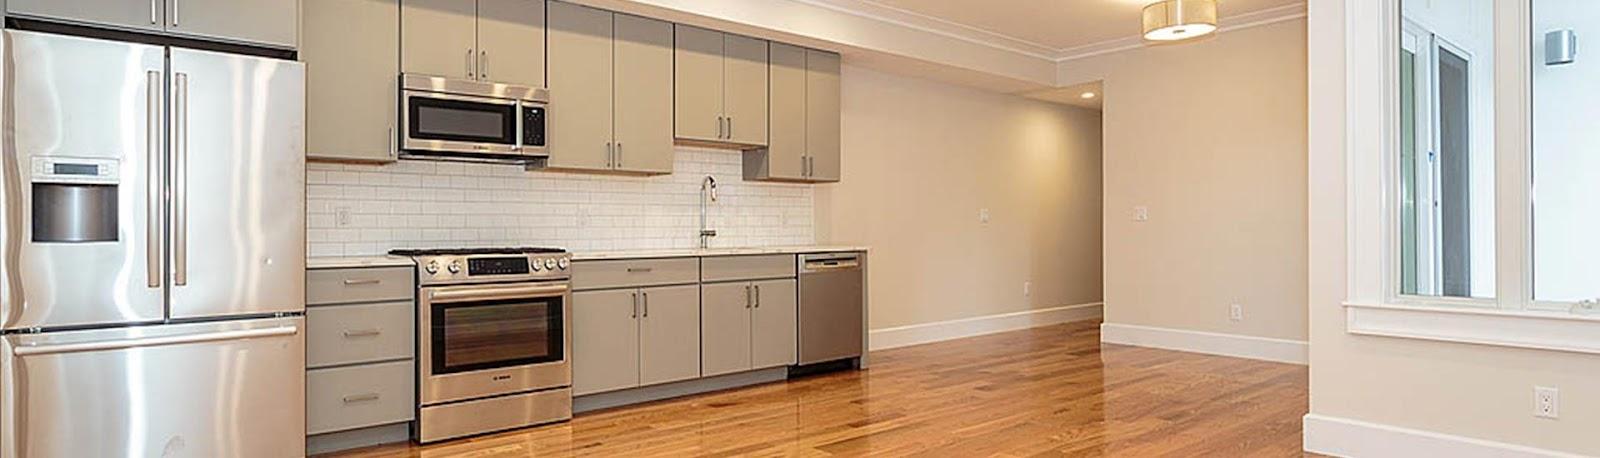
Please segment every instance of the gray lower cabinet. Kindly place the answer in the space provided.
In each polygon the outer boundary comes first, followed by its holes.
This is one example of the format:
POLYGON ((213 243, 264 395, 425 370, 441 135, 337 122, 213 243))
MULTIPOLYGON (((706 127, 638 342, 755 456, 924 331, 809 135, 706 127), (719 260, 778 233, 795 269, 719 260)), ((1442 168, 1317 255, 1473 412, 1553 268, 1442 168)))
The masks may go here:
POLYGON ((576 292, 573 296, 573 395, 584 395, 696 378, 700 377, 700 349, 699 342, 700 296, 697 284, 576 292))
POLYGON ((794 364, 796 360, 796 279, 775 279, 750 282, 714 283, 702 285, 702 372, 705 377, 794 364))
POLYGON ((407 422, 414 418, 416 369, 414 364, 416 308, 411 267, 361 267, 363 268, 308 269, 306 280, 307 309, 306 316, 306 423, 308 436, 407 422))
POLYGON ((308 159, 369 162, 391 162, 397 159, 397 84, 399 71, 399 0, 316 0, 306 2, 302 11, 304 28, 300 58, 306 65, 306 154, 308 159))
POLYGON ((306 393, 307 434, 312 435, 408 421, 413 418, 415 406, 413 399, 415 374, 410 360, 388 363, 308 370, 306 393))
POLYGON ((294 0, 7 0, 5 4, 8 15, 85 24, 89 25, 148 32, 163 33, 292 49, 297 45, 299 11, 300 1, 294 0))

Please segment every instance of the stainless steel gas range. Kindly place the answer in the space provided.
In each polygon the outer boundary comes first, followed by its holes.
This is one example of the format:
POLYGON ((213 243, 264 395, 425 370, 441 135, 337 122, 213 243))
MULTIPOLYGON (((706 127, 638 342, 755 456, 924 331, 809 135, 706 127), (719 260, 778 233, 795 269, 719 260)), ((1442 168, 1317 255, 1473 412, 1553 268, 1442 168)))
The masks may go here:
POLYGON ((570 255, 565 250, 548 248, 498 248, 494 249, 396 250, 390 253, 415 259, 418 291, 418 425, 414 436, 422 443, 571 419, 571 326, 570 255))

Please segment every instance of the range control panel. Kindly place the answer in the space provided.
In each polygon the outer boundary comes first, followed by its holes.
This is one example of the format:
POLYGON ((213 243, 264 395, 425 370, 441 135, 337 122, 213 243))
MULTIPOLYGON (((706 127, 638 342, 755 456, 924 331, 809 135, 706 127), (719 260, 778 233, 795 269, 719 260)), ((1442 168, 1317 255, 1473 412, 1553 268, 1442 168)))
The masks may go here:
POLYGON ((564 279, 569 278, 570 255, 565 253, 555 254, 542 253, 521 255, 513 254, 479 255, 431 255, 415 257, 418 267, 419 284, 475 283, 564 279))

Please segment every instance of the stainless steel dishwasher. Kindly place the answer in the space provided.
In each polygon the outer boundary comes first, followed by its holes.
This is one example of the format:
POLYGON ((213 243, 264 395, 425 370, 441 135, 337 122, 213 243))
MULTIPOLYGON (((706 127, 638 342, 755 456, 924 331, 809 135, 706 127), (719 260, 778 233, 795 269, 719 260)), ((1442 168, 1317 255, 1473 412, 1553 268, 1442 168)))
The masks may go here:
POLYGON ((799 337, 799 364, 806 365, 857 358, 863 355, 864 311, 864 274, 862 253, 854 252, 841 253, 805 254, 799 256, 799 337))

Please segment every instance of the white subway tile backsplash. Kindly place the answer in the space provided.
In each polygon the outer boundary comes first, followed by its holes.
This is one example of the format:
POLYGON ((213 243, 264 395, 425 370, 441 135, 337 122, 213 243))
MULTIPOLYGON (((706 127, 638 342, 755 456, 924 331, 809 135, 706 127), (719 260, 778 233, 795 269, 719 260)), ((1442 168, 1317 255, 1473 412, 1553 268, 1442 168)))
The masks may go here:
POLYGON ((708 174, 719 182, 719 202, 712 203, 708 215, 711 227, 720 233, 711 243, 717 247, 814 244, 813 193, 810 185, 744 182, 739 152, 680 147, 676 154, 673 175, 647 177, 578 173, 528 172, 514 166, 461 163, 406 161, 385 165, 307 163, 307 248, 309 256, 347 256, 380 254, 395 248, 525 245, 559 246, 577 250, 662 249, 692 248, 698 246, 700 182, 708 174), (348 212, 347 225, 340 225, 339 212, 348 212))

